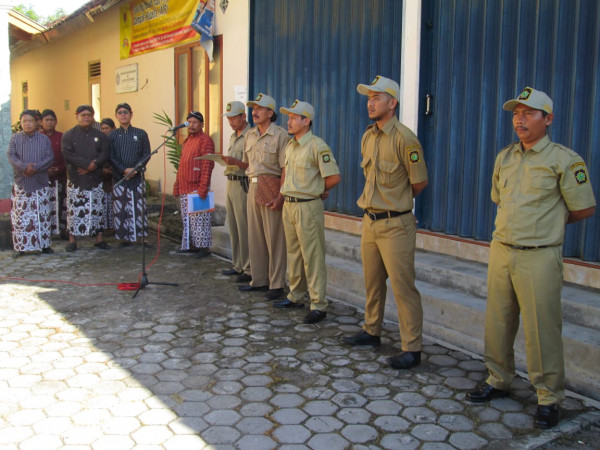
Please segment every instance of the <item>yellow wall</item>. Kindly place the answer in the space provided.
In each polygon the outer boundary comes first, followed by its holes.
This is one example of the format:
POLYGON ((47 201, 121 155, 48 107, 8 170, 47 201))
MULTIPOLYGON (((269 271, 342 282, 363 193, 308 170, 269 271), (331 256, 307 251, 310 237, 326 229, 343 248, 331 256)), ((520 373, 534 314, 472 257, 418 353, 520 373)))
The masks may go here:
MULTIPOLYGON (((152 116, 154 112, 166 112, 169 116, 174 117, 174 48, 152 52, 124 60, 119 60, 119 7, 117 6, 93 18, 95 22, 11 61, 12 97, 12 118, 15 123, 22 108, 21 93, 21 83, 27 80, 29 89, 29 107, 40 110, 51 108, 56 112, 58 119, 58 130, 65 131, 76 124, 75 111, 77 105, 90 102, 88 90, 88 61, 101 60, 101 117, 114 117, 114 108, 118 103, 127 102, 132 106, 134 112, 132 124, 148 131, 153 149, 161 143, 164 127, 154 124, 152 116), (115 94, 115 67, 138 63, 138 92, 115 94), (65 111, 65 101, 69 101, 69 109, 65 111)), ((217 7, 215 35, 223 34, 223 111, 226 103, 233 98, 235 85, 247 86, 248 72, 249 0, 230 2, 225 14, 217 7)), ((151 159, 146 177, 151 180, 161 180, 161 188, 165 188, 167 193, 171 193, 174 180, 174 171, 165 158, 162 149, 151 159), (166 183, 162 176, 166 166, 166 183)), ((216 166, 213 175, 212 189, 216 192, 216 203, 224 204, 225 181, 222 166, 216 166)), ((231 130, 225 118, 223 124, 223 145, 226 153, 231 130)))

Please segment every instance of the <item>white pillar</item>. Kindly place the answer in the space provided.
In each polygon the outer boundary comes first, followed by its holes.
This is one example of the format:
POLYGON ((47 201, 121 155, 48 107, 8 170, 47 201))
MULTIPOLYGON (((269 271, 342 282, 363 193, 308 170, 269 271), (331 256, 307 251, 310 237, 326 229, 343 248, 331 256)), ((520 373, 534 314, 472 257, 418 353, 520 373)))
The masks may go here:
POLYGON ((421 22, 421 16, 422 4, 421 0, 405 0, 403 4, 402 22, 401 72, 400 97, 399 120, 416 133, 418 125, 419 93, 420 54, 421 22))
POLYGON ((11 133, 11 115, 10 98, 11 90, 10 67, 9 32, 8 12, 15 6, 16 0, 0 0, 0 199, 5 199, 10 197, 10 187, 12 184, 12 169, 8 162, 6 153, 8 149, 11 133))

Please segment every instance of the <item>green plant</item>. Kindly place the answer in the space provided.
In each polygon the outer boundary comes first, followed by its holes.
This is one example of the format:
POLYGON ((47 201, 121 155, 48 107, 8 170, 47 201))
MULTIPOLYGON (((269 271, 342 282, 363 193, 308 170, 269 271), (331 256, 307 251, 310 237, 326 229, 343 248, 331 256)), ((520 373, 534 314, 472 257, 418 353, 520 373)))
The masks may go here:
MULTIPOLYGON (((179 163, 181 156, 182 146, 175 137, 170 139, 166 134, 162 136, 167 140, 165 145, 168 149, 166 153, 167 158, 174 168, 176 173, 179 167, 179 163)), ((156 124, 163 125, 167 126, 169 128, 173 128, 173 122, 163 109, 163 114, 156 113, 152 114, 156 124)))

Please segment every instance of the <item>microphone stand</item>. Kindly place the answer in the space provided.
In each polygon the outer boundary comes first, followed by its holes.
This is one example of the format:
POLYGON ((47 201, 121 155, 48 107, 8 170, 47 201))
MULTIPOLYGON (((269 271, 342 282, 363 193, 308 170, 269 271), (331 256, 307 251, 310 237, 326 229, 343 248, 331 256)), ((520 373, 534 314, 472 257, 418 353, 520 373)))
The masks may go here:
MULTIPOLYGON (((133 295, 132 298, 136 297, 140 290, 145 288, 149 284, 157 285, 178 286, 178 283, 156 282, 150 282, 146 273, 146 263, 145 256, 146 248, 145 237, 147 233, 148 223, 146 212, 146 195, 145 170, 145 163, 150 160, 153 155, 170 140, 174 139, 174 133, 172 135, 166 138, 164 142, 155 149, 147 156, 138 161, 131 172, 137 171, 141 176, 143 201, 142 202, 142 274, 140 278, 139 286, 133 295)), ((123 177, 123 178, 113 185, 113 189, 123 183, 131 177, 123 177)))

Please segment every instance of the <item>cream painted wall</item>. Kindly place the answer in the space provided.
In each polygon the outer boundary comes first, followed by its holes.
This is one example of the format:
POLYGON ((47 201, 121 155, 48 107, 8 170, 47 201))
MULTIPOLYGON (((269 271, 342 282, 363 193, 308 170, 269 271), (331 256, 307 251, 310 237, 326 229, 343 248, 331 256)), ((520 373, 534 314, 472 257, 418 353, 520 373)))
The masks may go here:
MULTIPOLYGON (((174 48, 157 51, 125 60, 119 60, 119 6, 94 17, 94 22, 83 28, 12 61, 11 68, 12 86, 12 117, 15 122, 22 107, 21 94, 21 81, 27 81, 29 88, 29 106, 36 109, 53 108, 58 115, 58 130, 65 131, 76 124, 74 111, 79 104, 90 102, 88 91, 88 62, 100 59, 102 68, 101 85, 101 117, 114 117, 114 107, 121 102, 128 102, 133 108, 133 124, 148 131, 153 149, 162 142, 163 128, 153 123, 152 113, 164 111, 174 117, 174 48), (134 63, 138 63, 138 92, 115 94, 115 68, 134 63), (65 111, 65 101, 69 101, 69 109, 65 111)), ((234 98, 236 85, 247 90, 249 57, 249 0, 230 1, 224 15, 217 3, 215 35, 223 35, 223 82, 222 86, 224 111, 226 103, 234 98)), ((161 188, 165 188, 167 193, 171 193, 175 175, 171 166, 164 158, 165 151, 161 149, 152 159, 148 168, 147 179, 161 180, 161 188)), ((213 172, 212 182, 216 203, 224 205, 226 183, 222 166, 217 165, 213 172)), ((232 129, 223 117, 223 148, 226 153, 232 129)))

